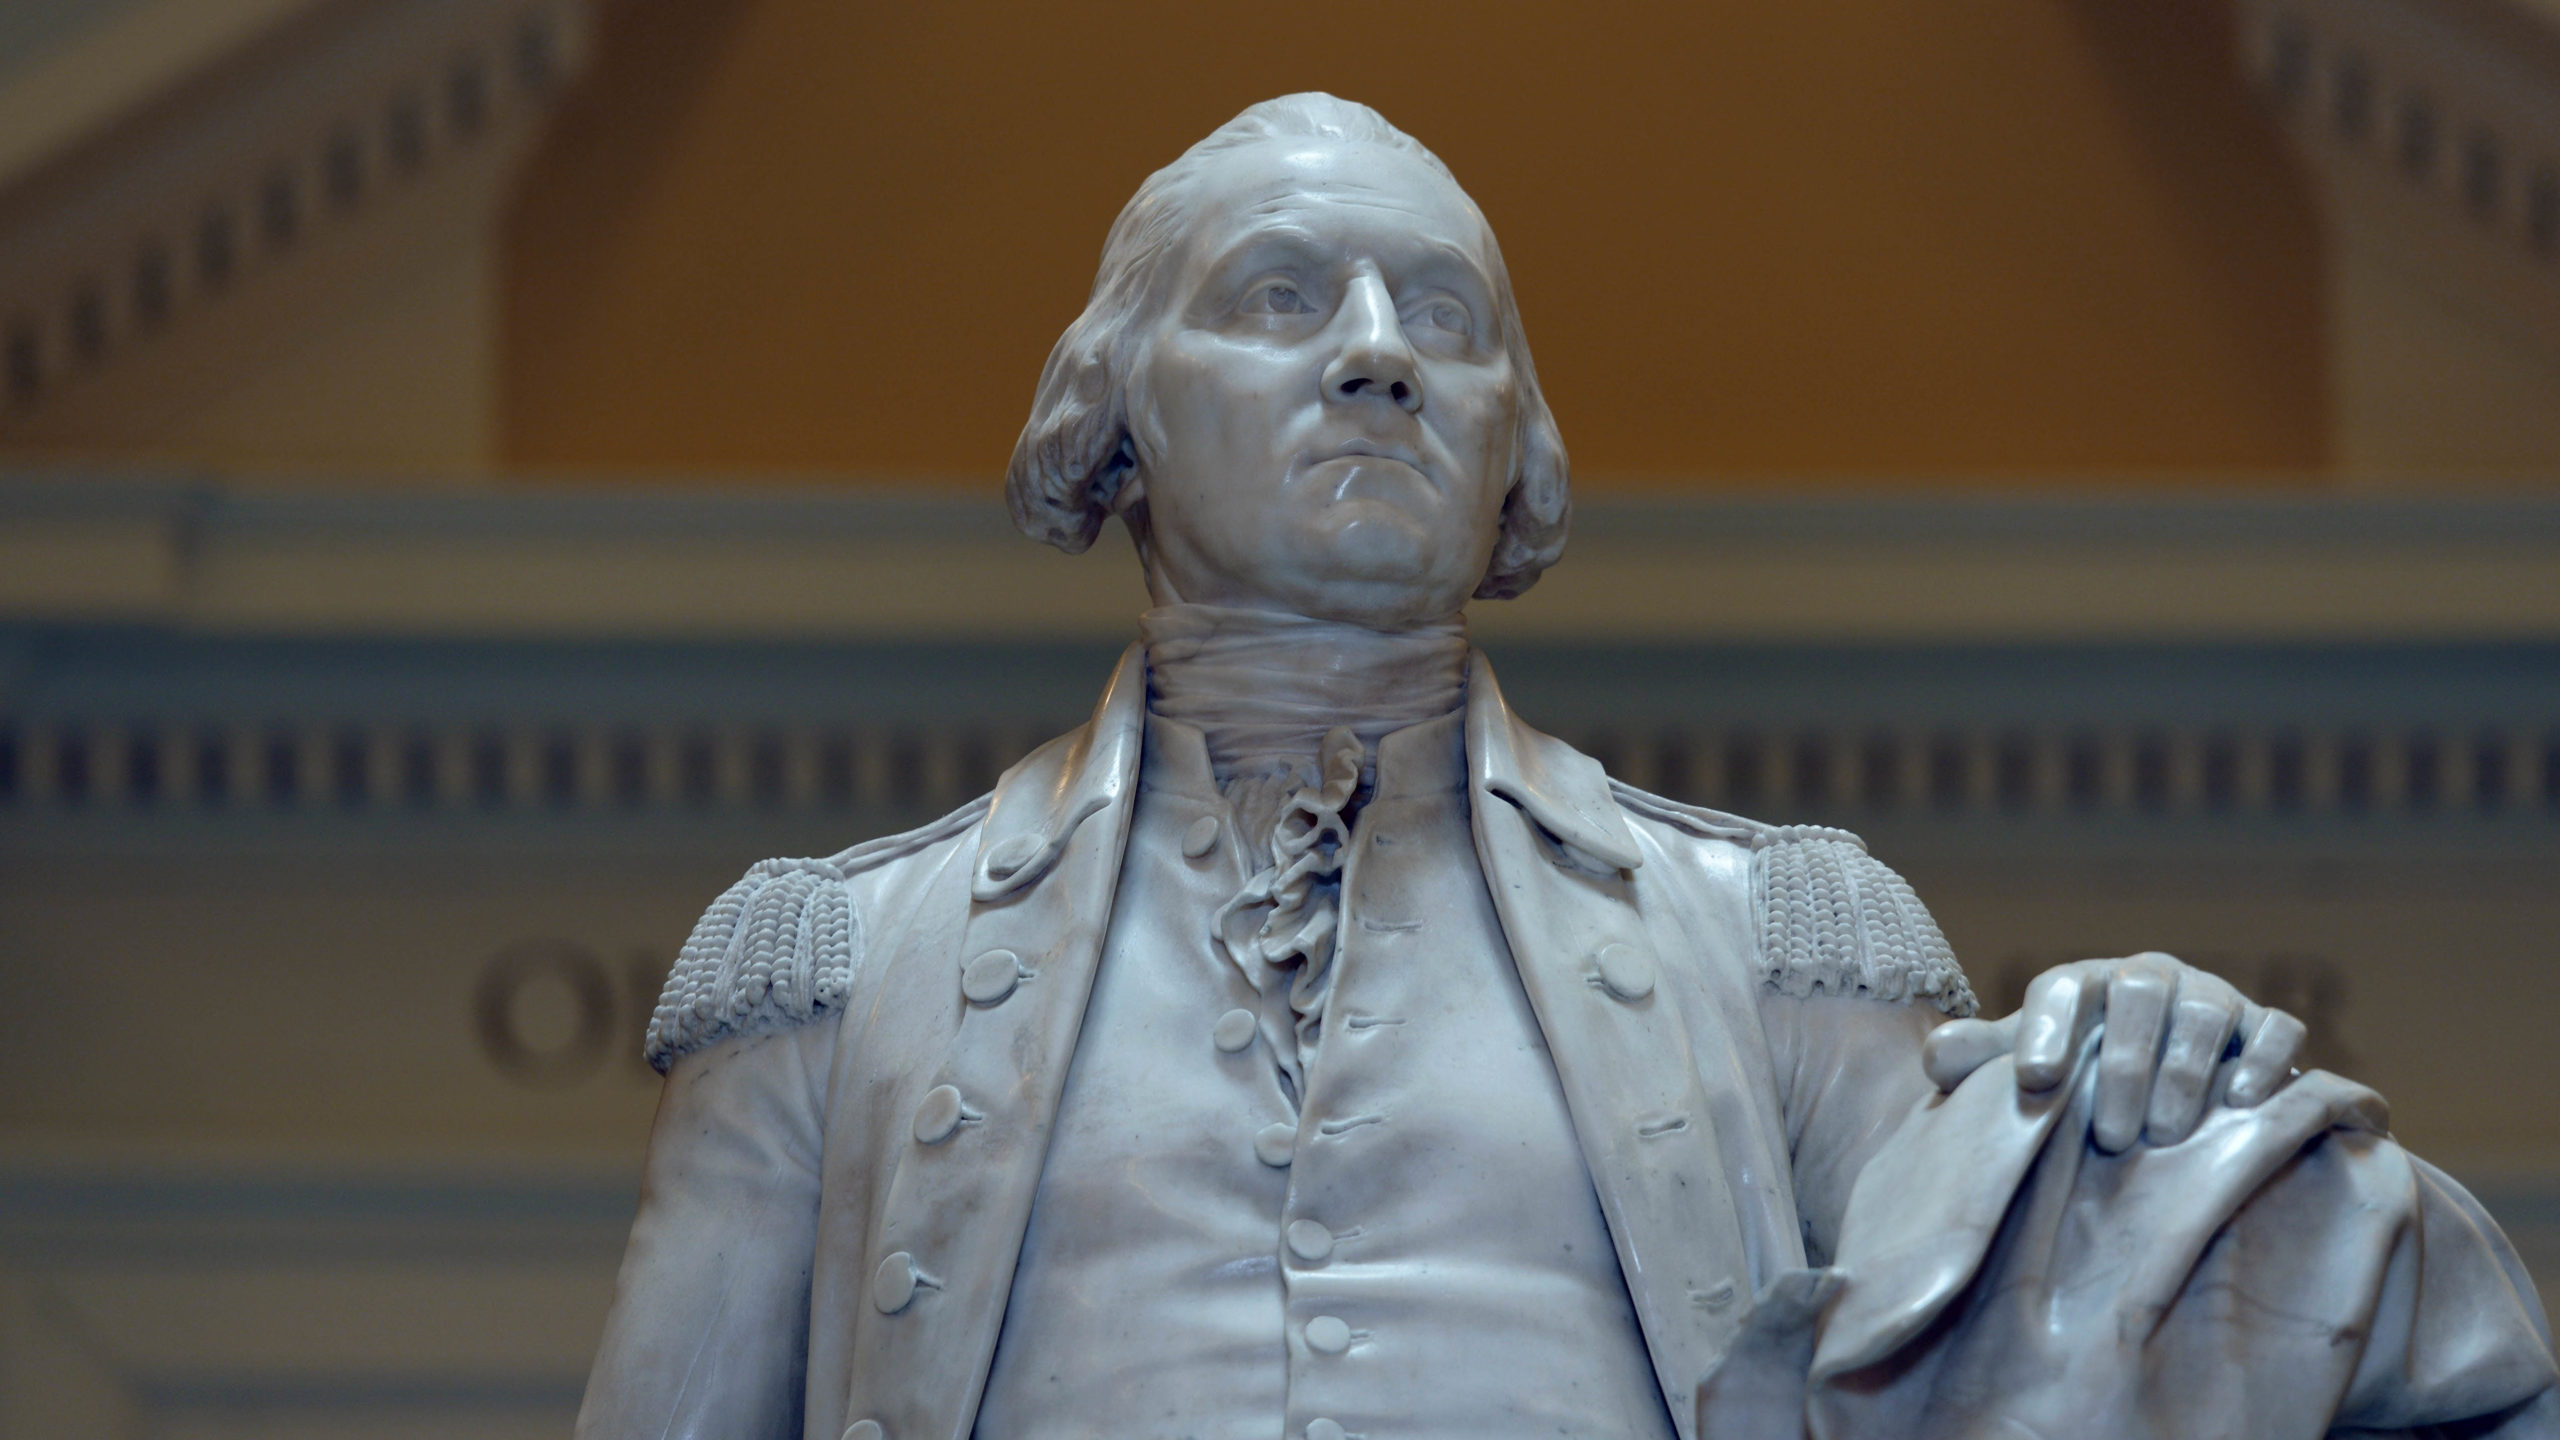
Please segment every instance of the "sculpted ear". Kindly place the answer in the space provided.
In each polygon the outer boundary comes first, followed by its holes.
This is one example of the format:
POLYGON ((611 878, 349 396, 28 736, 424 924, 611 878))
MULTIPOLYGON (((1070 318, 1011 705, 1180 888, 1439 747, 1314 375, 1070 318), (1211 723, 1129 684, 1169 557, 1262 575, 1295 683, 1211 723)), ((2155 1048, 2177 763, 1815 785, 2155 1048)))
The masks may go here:
POLYGON ((1068 329, 1051 353, 1034 400, 1031 416, 1018 440, 1007 473, 1008 504, 1018 530, 1074 555, 1090 548, 1113 509, 1113 500, 1134 466, 1122 393, 1105 346, 1095 343, 1086 316, 1068 329))
POLYGON ((1479 599, 1508 599, 1523 593, 1561 556, 1570 526, 1569 465, 1558 428, 1541 395, 1534 397, 1523 418, 1511 485, 1503 506, 1501 529, 1485 576, 1474 594, 1479 599))

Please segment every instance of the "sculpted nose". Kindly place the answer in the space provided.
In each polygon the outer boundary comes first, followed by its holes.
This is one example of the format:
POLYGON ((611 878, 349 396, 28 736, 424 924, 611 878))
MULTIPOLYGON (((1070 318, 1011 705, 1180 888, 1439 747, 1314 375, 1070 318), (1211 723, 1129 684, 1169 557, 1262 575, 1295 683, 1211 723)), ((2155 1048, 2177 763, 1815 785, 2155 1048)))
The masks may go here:
POLYGON ((1419 412, 1423 401, 1416 358, 1406 340, 1398 314, 1381 278, 1365 274, 1354 281, 1335 322, 1344 332, 1339 351, 1325 369, 1322 382, 1327 400, 1350 403, 1372 398, 1386 399, 1408 414, 1419 412))

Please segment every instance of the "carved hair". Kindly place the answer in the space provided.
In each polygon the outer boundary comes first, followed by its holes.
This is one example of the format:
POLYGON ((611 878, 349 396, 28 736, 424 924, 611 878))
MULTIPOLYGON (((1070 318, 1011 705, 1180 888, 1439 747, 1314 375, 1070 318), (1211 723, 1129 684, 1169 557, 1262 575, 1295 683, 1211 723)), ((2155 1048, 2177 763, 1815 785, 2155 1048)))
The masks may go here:
MULTIPOLYGON (((1190 219, 1191 186, 1219 155, 1272 139, 1371 142, 1411 153, 1447 177, 1447 166, 1371 108, 1312 91, 1251 106, 1144 181, 1111 227, 1089 303, 1052 348, 1007 474, 1008 500, 1018 529, 1070 553, 1081 553, 1095 540, 1137 458, 1127 398, 1140 322, 1152 315, 1160 269, 1190 219)), ((1489 229, 1485 237, 1500 322, 1519 391, 1518 430, 1500 537, 1476 596, 1505 599, 1525 591, 1562 553, 1570 518, 1568 465, 1560 436, 1539 386, 1503 260, 1489 229)))

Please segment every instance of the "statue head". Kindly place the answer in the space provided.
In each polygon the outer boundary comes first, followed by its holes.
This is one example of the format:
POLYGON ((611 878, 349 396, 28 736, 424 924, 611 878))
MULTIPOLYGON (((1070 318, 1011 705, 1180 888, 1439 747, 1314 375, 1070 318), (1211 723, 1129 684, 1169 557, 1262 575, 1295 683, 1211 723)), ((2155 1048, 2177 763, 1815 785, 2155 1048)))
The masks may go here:
POLYGON ((1535 375, 1500 251, 1482 216, 1437 157, 1366 107, 1312 92, 1255 104, 1144 181, 1112 226, 1089 303, 1052 349, 1008 472, 1009 501, 1019 528, 1072 553, 1086 549, 1115 512, 1130 526, 1156 600, 1278 609, 1391 629, 1449 615, 1470 595, 1500 599, 1523 592, 1562 551, 1569 515, 1567 459, 1535 375))

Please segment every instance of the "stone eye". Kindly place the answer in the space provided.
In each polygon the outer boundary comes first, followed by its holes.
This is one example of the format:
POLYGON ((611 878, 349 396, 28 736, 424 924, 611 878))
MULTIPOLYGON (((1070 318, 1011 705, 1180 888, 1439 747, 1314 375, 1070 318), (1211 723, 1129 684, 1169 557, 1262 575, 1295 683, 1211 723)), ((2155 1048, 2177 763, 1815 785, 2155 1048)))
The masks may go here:
POLYGON ((1435 328, 1465 335, 1470 329, 1469 317, 1463 307, 1452 301, 1442 300, 1430 303, 1425 307, 1421 318, 1423 322, 1435 328))
POLYGON ((1263 286, 1252 294, 1243 308, 1249 312, 1288 315, 1313 313, 1314 307, 1297 287, 1283 281, 1263 286))

